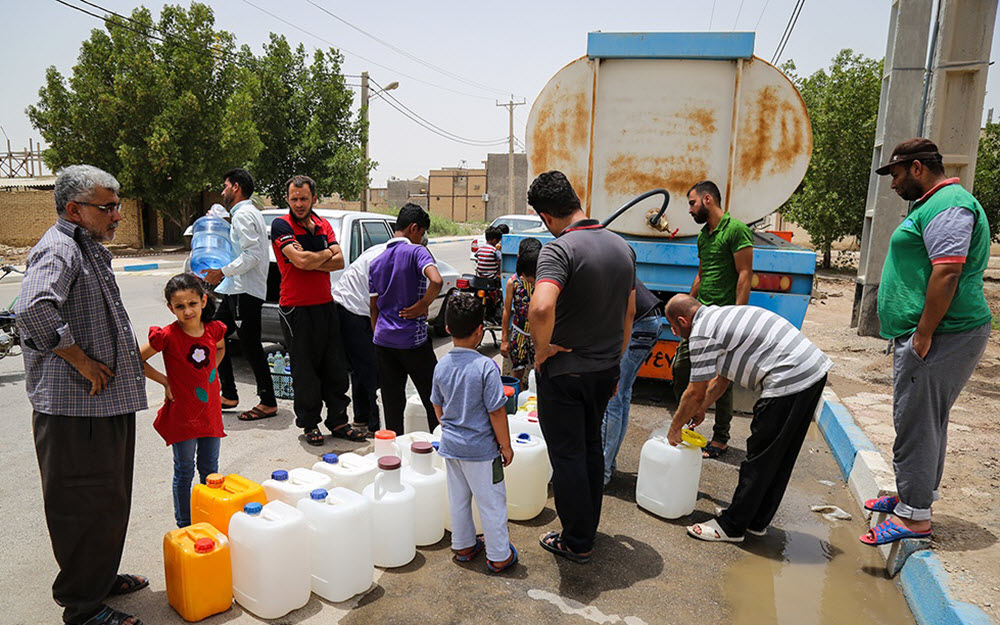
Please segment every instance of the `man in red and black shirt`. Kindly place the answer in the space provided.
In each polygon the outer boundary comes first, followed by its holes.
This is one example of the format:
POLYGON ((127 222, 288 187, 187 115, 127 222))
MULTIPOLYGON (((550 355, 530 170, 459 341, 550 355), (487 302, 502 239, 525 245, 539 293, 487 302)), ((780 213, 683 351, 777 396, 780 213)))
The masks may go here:
POLYGON ((324 402, 327 408, 326 424, 333 436, 359 442, 365 440, 365 435, 352 429, 348 423, 346 409, 350 402, 347 393, 349 382, 347 365, 339 332, 339 322, 332 298, 330 272, 344 268, 344 259, 331 225, 312 211, 317 200, 315 182, 307 176, 297 175, 288 180, 286 199, 290 209, 288 214, 277 219, 271 224, 271 237, 275 258, 281 274, 279 309, 283 335, 290 352, 296 426, 303 428, 307 442, 313 445, 322 445, 323 436, 318 427, 324 402))

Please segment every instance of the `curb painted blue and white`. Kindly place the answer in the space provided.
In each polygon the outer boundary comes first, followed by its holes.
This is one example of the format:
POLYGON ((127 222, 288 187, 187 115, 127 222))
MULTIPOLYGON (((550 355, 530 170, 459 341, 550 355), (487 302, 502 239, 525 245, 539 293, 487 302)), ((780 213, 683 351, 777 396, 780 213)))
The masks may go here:
MULTIPOLYGON (((917 624, 922 625, 993 625, 989 616, 976 606, 952 599, 949 594, 948 574, 934 553, 925 549, 906 557, 891 549, 889 557, 905 557, 898 577, 905 597, 917 624)), ((886 479, 884 463, 872 442, 856 424, 851 414, 832 391, 827 390, 816 414, 817 423, 845 480, 856 481, 858 474, 870 476, 868 490, 851 488, 860 508, 865 498, 884 493, 886 479)))

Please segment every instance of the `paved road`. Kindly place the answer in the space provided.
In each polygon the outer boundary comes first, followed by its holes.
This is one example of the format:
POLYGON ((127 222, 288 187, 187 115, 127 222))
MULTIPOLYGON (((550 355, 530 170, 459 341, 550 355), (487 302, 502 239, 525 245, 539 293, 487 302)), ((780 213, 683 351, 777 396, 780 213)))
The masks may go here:
MULTIPOLYGON (((861 519, 833 524, 808 511, 809 504, 832 503, 857 514, 821 436, 811 432, 784 503, 768 536, 738 545, 708 545, 685 537, 684 525, 711 517, 715 506, 728 504, 750 420, 734 419, 734 451, 722 462, 705 462, 697 511, 689 518, 666 522, 640 510, 633 503, 640 444, 670 415, 663 384, 642 382, 636 389, 629 432, 619 460, 620 468, 607 492, 595 559, 585 567, 556 559, 537 545, 539 534, 559 527, 551 497, 544 512, 533 521, 511 524, 512 539, 521 552, 521 565, 500 576, 487 576, 482 561, 460 566, 451 562, 448 540, 419 551, 415 561, 403 568, 377 572, 376 585, 363 597, 335 605, 314 597, 306 606, 276 623, 537 623, 699 623, 913 623, 895 585, 879 577, 879 557, 859 546, 855 537, 864 531, 861 519)), ((50 585, 56 570, 46 532, 20 357, 0 360, 0 401, 8 417, 0 422, 0 452, 6 477, 0 486, 0 580, 0 624, 58 623, 59 611, 51 600, 50 585)), ((146 624, 184 623, 166 602, 162 560, 162 536, 172 528, 171 455, 151 426, 155 408, 139 414, 132 518, 122 570, 150 576, 151 588, 111 602, 117 607, 140 615, 146 624)), ((219 468, 261 481, 274 469, 310 466, 323 451, 347 452, 360 446, 338 440, 318 449, 305 444, 294 425, 289 402, 281 402, 281 416, 253 424, 240 423, 231 412, 224 417, 228 436, 223 442, 219 468)), ((118 275, 125 301, 137 332, 172 321, 161 300, 161 288, 171 270, 118 275)), ((469 270, 468 241, 432 245, 432 252, 461 269, 469 270)), ((207 619, 206 623, 260 623, 236 604, 229 612, 207 619)), ((245 365, 237 370, 242 398, 252 397, 252 377, 245 365)), ((0 302, 10 302, 18 287, 0 282, 0 302)), ((150 383, 150 404, 157 407, 163 392, 150 383)), ((450 347, 444 340, 435 343, 439 356, 450 347)))

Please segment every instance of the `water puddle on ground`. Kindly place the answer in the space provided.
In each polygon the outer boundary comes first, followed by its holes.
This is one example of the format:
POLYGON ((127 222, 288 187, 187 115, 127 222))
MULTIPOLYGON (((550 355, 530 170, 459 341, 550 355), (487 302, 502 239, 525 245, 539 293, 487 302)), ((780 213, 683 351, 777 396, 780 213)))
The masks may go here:
MULTIPOLYGON (((723 584, 726 603, 732 622, 742 625, 840 625, 852 623, 878 623, 882 625, 912 625, 914 620, 898 586, 886 577, 883 561, 875 550, 860 543, 857 537, 868 529, 851 504, 850 495, 845 488, 826 489, 813 478, 805 489, 790 487, 778 516, 764 538, 748 536, 742 545, 745 556, 725 568, 723 584), (853 521, 828 521, 818 514, 808 512, 810 504, 832 503, 856 515, 853 521)), ((813 430, 803 449, 804 456, 809 446, 824 445, 813 430)))

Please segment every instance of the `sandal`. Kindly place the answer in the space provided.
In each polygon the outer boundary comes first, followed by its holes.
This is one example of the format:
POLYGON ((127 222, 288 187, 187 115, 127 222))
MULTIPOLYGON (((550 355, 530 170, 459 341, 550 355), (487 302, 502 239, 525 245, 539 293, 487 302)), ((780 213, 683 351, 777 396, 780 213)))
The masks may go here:
POLYGON ((717 459, 729 451, 729 447, 721 448, 712 444, 708 444, 703 448, 702 453, 703 458, 710 459, 717 459))
POLYGON ((583 564, 589 562, 592 552, 578 553, 571 551, 565 544, 559 532, 551 531, 541 536, 539 540, 540 545, 546 550, 552 553, 563 557, 577 563, 583 564))
POLYGON ((277 410, 272 413, 266 413, 255 406, 239 415, 237 420, 244 421, 254 421, 273 417, 277 415, 277 410))
POLYGON ((495 562, 487 559, 487 568, 492 573, 499 573, 511 567, 517 563, 519 555, 517 550, 511 542, 510 547, 510 554, 509 559, 503 562, 495 562))
POLYGON ((83 623, 83 625, 142 625, 142 621, 136 617, 123 612, 118 611, 105 605, 98 613, 83 623))
POLYGON ((864 508, 867 510, 882 513, 893 513, 899 501, 898 496, 892 495, 889 495, 877 498, 868 500, 864 502, 864 508))
POLYGON ((353 429, 348 423, 344 425, 331 430, 331 435, 336 438, 344 439, 353 442, 366 442, 366 435, 361 431, 353 429))
POLYGON ((221 408, 224 410, 232 410, 237 408, 239 404, 239 400, 230 400, 224 397, 220 399, 221 408), (232 403, 226 403, 230 401, 232 403))
POLYGON ((304 435, 307 443, 314 446, 319 446, 323 444, 324 437, 320 430, 316 427, 304 430, 304 435))
POLYGON ((472 550, 464 554, 460 553, 460 551, 455 551, 453 558, 454 561, 463 563, 468 562, 475 558, 478 554, 484 550, 485 544, 481 537, 477 536, 475 544, 471 548, 467 548, 472 550))
POLYGON ((686 528, 689 535, 697 539, 710 542, 725 542, 738 543, 744 541, 744 536, 731 537, 724 532, 719 525, 717 519, 713 519, 704 523, 697 523, 686 528))
POLYGON ((918 539, 931 537, 932 532, 929 530, 922 532, 916 532, 897 524, 891 519, 887 519, 869 530, 865 535, 859 537, 859 540, 863 543, 871 546, 875 546, 892 543, 903 539, 912 538, 918 539))
POLYGON ((147 578, 140 576, 128 574, 118 574, 114 585, 107 596, 114 596, 132 593, 141 589, 148 587, 149 582, 147 578))

